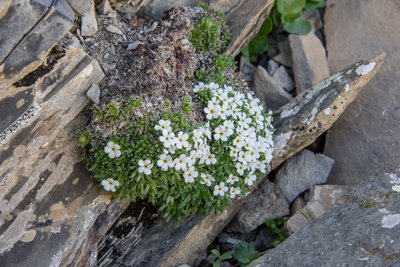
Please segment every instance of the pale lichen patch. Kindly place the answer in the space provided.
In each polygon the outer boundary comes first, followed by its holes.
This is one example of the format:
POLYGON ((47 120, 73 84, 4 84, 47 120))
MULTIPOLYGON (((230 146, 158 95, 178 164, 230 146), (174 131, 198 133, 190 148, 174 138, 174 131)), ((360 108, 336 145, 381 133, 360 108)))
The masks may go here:
POLYGON ((386 214, 388 215, 384 215, 382 219, 382 227, 385 228, 392 228, 399 224, 400 222, 400 214, 386 214))
POLYGON ((369 74, 374 68, 376 64, 375 62, 370 62, 370 63, 363 65, 358 66, 355 71, 357 75, 364 75, 362 76, 369 74))
POLYGON ((331 111, 331 110, 329 107, 325 109, 324 112, 325 115, 330 115, 331 111))
POLYGON ((400 185, 397 184, 392 186, 392 190, 396 192, 400 192, 400 185))
POLYGON ((32 242, 36 236, 36 231, 34 230, 30 230, 26 232, 25 232, 21 238, 20 241, 24 242, 25 243, 32 242))

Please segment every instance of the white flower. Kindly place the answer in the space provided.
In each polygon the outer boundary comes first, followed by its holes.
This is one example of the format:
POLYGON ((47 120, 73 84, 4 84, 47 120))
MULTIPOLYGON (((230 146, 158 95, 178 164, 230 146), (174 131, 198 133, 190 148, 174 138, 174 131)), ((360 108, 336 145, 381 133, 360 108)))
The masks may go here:
POLYGON ((242 136, 240 135, 236 137, 233 141, 233 145, 237 147, 238 148, 242 148, 245 144, 245 138, 242 136))
POLYGON ((244 151, 240 151, 238 156, 238 160, 243 164, 247 164, 248 160, 247 162, 246 156, 246 153, 244 151))
POLYGON ((237 159, 238 154, 239 152, 238 148, 230 146, 230 156, 236 159, 237 159))
POLYGON ((168 168, 172 168, 174 165, 174 163, 172 157, 170 155, 162 154, 161 156, 160 154, 159 160, 157 162, 157 166, 158 166, 164 171, 168 170, 168 168))
POLYGON ((207 157, 205 161, 206 165, 215 164, 217 163, 217 159, 216 159, 215 155, 210 153, 207 157))
POLYGON ((187 166, 187 156, 185 154, 181 154, 178 159, 177 157, 174 161, 175 166, 175 170, 186 170, 187 166))
POLYGON ((239 178, 238 177, 231 174, 229 174, 229 176, 226 182, 229 184, 233 184, 238 181, 239 181, 239 178))
POLYGON ((243 175, 245 170, 246 170, 246 166, 245 165, 241 163, 237 163, 236 166, 237 173, 240 175, 243 175))
POLYGON ((155 127, 155 130, 158 130, 170 132, 172 130, 171 123, 169 120, 163 120, 161 119, 155 127))
POLYGON ((262 111, 262 107, 261 110, 259 104, 258 106, 258 102, 257 100, 259 99, 256 99, 252 100, 249 104, 248 102, 247 107, 248 109, 250 114, 253 115, 260 111, 262 111))
POLYGON ((161 136, 159 138, 160 141, 163 142, 164 147, 168 148, 174 145, 175 143, 175 134, 173 132, 163 131, 161 136))
POLYGON ((112 158, 116 158, 120 156, 121 156, 121 149, 119 145, 114 143, 111 141, 107 143, 107 144, 104 148, 104 152, 108 154, 109 158, 114 159, 112 158))
POLYGON ((119 181, 115 180, 111 178, 107 178, 109 179, 102 180, 101 185, 102 183, 103 188, 107 191, 115 192, 116 190, 116 186, 117 188, 120 184, 119 181))
POLYGON ((177 136, 177 137, 174 138, 175 145, 178 149, 182 149, 183 147, 187 147, 189 146, 189 142, 187 141, 189 137, 187 133, 182 133, 184 132, 180 131, 177 136))
POLYGON ((224 196, 227 191, 228 191, 228 187, 226 186, 224 182, 219 183, 221 184, 215 186, 214 189, 213 195, 214 194, 216 196, 224 196))
POLYGON ((147 175, 151 174, 151 170, 153 166, 153 165, 150 160, 146 159, 148 160, 139 160, 138 163, 139 166, 138 171, 140 173, 145 173, 143 174, 147 175))
POLYGON ((249 175, 251 176, 246 177, 244 181, 246 185, 247 184, 248 186, 252 186, 256 180, 256 176, 254 175, 249 175))
POLYGON ((214 138, 216 140, 227 141, 227 138, 224 128, 220 126, 218 126, 217 128, 216 126, 214 138))
POLYGON ((249 153, 251 157, 252 161, 253 160, 259 159, 260 155, 260 154, 259 152, 255 150, 251 150, 250 152, 249 150, 249 153))
POLYGON ((219 114, 220 105, 215 105, 211 103, 208 103, 208 105, 204 110, 204 112, 207 114, 206 117, 209 121, 210 120, 214 118, 218 118, 219 114))
POLYGON ((230 116, 231 114, 232 113, 227 104, 223 104, 222 107, 219 108, 219 117, 220 117, 224 120, 226 120, 227 116, 230 116))
POLYGON ((187 170, 185 171, 183 177, 184 175, 184 179, 186 183, 193 183, 195 178, 199 177, 198 176, 198 173, 193 166, 191 167, 187 170))
POLYGON ((202 90, 205 86, 206 85, 202 82, 200 82, 200 83, 194 86, 193 91, 193 92, 197 93, 202 90))
POLYGON ((240 195, 241 191, 239 187, 231 187, 230 190, 230 198, 232 198, 232 199, 239 195, 240 195))
POLYGON ((224 88, 227 92, 231 92, 233 90, 232 86, 230 86, 224 85, 224 88))
POLYGON ((251 118, 247 117, 248 116, 244 113, 240 113, 238 116, 238 125, 244 128, 248 128, 252 121, 251 118))
POLYGON ((201 177, 203 180, 199 182, 202 184, 206 184, 207 186, 211 186, 212 184, 215 180, 210 174, 206 174, 202 173, 201 176, 201 177))
POLYGON ((227 120, 225 122, 224 120, 223 126, 222 126, 224 130, 226 138, 227 137, 231 137, 229 136, 233 135, 234 131, 234 125, 233 121, 227 120))
POLYGON ((215 90, 219 89, 219 84, 212 82, 209 84, 208 83, 208 87, 213 90, 215 91, 215 90))

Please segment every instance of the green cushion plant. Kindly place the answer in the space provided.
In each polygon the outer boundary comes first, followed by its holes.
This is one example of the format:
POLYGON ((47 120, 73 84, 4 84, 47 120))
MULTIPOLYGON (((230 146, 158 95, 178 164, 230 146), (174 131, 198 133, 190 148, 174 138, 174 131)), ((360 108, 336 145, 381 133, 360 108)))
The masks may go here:
POLYGON ((227 34, 220 30, 226 28, 222 14, 209 10, 193 27, 191 37, 192 43, 198 53, 203 53, 203 57, 210 57, 215 65, 204 70, 202 79, 194 84, 191 94, 182 96, 179 109, 173 108, 167 99, 156 110, 156 116, 147 116, 141 110, 145 104, 138 96, 127 100, 117 98, 104 105, 93 107, 93 120, 87 130, 81 133, 78 141, 84 149, 84 163, 105 190, 113 193, 117 198, 130 200, 145 199, 157 206, 166 219, 180 219, 197 213, 204 214, 213 209, 220 211, 234 199, 245 195, 258 179, 266 173, 268 165, 272 158, 273 145, 271 115, 254 95, 234 82, 227 74, 233 67, 233 59, 220 53, 226 43, 227 34), (100 124, 102 129, 109 127, 116 130, 106 136, 96 129, 100 124), (200 107, 200 118, 194 120, 196 112, 195 107, 200 107), (206 45, 210 50, 204 51, 206 45), (211 44, 205 40, 216 42, 211 44), (223 25, 213 25, 217 22, 223 25))

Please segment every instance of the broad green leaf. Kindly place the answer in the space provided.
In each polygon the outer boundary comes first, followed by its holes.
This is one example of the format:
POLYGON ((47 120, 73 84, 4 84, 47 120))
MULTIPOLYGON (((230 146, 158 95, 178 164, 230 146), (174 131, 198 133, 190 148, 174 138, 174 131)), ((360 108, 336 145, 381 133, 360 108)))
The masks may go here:
POLYGON ((312 29, 311 21, 298 19, 294 21, 293 22, 284 24, 284 30, 291 34, 304 35, 308 34, 312 29))
POLYGON ((292 13, 282 14, 281 16, 281 20, 283 24, 289 23, 294 21, 300 17, 301 15, 301 13, 299 12, 297 13, 292 13))
POLYGON ((277 0, 277 7, 278 11, 282 14, 295 13, 301 12, 302 10, 305 6, 305 0, 277 0))
POLYGON ((269 34, 272 31, 273 27, 273 22, 271 18, 269 17, 267 18, 266 18, 261 27, 258 33, 258 35, 265 35, 265 36, 269 34))
POLYGON ((310 10, 311 10, 325 6, 325 0, 306 0, 306 8, 310 10))
POLYGON ((235 245, 233 254, 237 261, 242 264, 247 264, 260 256, 259 252, 255 250, 253 246, 245 242, 242 242, 235 245))

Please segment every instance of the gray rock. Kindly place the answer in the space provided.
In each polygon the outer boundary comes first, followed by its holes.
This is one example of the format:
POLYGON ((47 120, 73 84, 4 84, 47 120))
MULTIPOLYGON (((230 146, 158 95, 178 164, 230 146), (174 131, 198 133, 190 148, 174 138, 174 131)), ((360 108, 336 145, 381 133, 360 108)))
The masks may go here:
POLYGON ((289 102, 293 97, 287 92, 269 75, 265 69, 260 66, 258 66, 256 71, 254 75, 254 91, 258 98, 264 103, 265 103, 268 108, 275 110, 289 102))
POLYGON ((87 92, 87 96, 93 103, 98 104, 99 104, 100 100, 100 89, 98 85, 96 84, 92 84, 90 88, 87 92))
POLYGON ((87 13, 94 7, 94 3, 93 0, 84 0, 86 1, 78 0, 67 0, 67 1, 72 8, 79 16, 83 16, 87 13))
POLYGON ((289 35, 289 39, 292 51, 293 66, 293 70, 296 83, 296 90, 298 94, 309 88, 313 85, 329 76, 329 71, 325 48, 317 36, 312 32, 306 35, 289 35))
POLYGON ((295 88, 295 84, 293 80, 288 73, 285 67, 283 66, 281 66, 275 71, 272 77, 275 81, 283 87, 286 91, 290 91, 295 88))
POLYGON ((275 61, 271 59, 267 63, 267 70, 270 75, 273 75, 275 71, 279 68, 280 64, 275 61))
POLYGON ((287 266, 303 267, 310 266, 400 266, 400 210, 400 193, 392 190, 394 183, 400 183, 400 168, 390 174, 382 174, 353 187, 350 194, 345 197, 343 203, 334 205, 325 215, 305 226, 274 249, 268 251, 260 258, 249 265, 250 267, 287 266))
POLYGON ((311 188, 315 185, 325 183, 334 162, 334 160, 322 154, 315 154, 308 150, 304 150, 288 160, 278 172, 276 176, 276 182, 289 202, 293 201, 297 196, 306 190, 311 188))
POLYGON ((70 5, 75 12, 81 17, 81 35, 86 37, 87 36, 92 36, 97 32, 98 28, 96 16, 95 11, 95 6, 93 0, 87 0, 83 1, 79 0, 67 0, 70 5))
POLYGON ((292 58, 290 45, 288 40, 289 39, 285 37, 285 39, 277 43, 279 54, 273 57, 274 60, 287 67, 291 67, 292 65, 292 58))
MULTIPOLYGON (((295 213, 286 223, 286 228, 288 229, 289 233, 293 233, 297 231, 307 223, 322 216, 332 205, 338 203, 342 200, 342 196, 346 193, 348 193, 348 186, 334 185, 315 185, 310 191, 311 198, 309 202, 301 209, 297 209, 295 213)), ((297 197, 296 201, 299 199, 297 197)))
POLYGON ((140 45, 144 43, 138 40, 132 43, 129 43, 127 49, 128 50, 133 50, 135 49, 140 45))
POLYGON ((306 203, 303 197, 301 196, 299 196, 292 202, 291 207, 291 213, 292 215, 303 209, 306 205, 306 203))
POLYGON ((33 0, 35 1, 16 0, 10 1, 2 1, 0 8, 0 57, 0 62, 1 64, 6 57, 29 30, 38 22, 48 9, 50 7, 50 3, 43 1, 33 0))
MULTIPOLYGON (((15 121, 13 131, 6 132, 6 138, 1 140, 0 149, 0 174, 7 182, 1 184, 0 197, 0 226, 0 258, 1 266, 76 266, 87 260, 88 248, 94 248, 98 240, 112 224, 116 217, 122 213, 126 204, 116 201, 111 201, 110 197, 100 191, 80 160, 80 152, 77 147, 75 133, 86 119, 77 115, 90 103, 85 94, 92 83, 98 83, 105 77, 99 64, 80 49, 76 47, 66 47, 58 57, 57 64, 48 72, 40 71, 32 85, 15 90, 15 85, 0 87, 8 100, 0 103, 0 109, 6 108, 8 112, 14 112, 15 100, 26 100, 17 111, 36 111, 29 113, 25 112, 15 121)), ((43 32, 43 34, 52 40, 53 31, 43 32)), ((90 249, 89 255, 94 250, 90 249)), ((0 121, 4 121, 2 115, 0 121)))
POLYGON ((240 65, 239 69, 243 76, 243 78, 246 82, 250 84, 253 80, 253 77, 256 71, 256 67, 251 63, 249 59, 243 56, 241 56, 240 59, 240 65))
MULTIPOLYGON (((8 78, 15 76, 22 77, 31 72, 43 62, 48 52, 54 45, 58 41, 68 32, 73 25, 75 16, 73 11, 65 0, 61 0, 52 5, 47 1, 38 1, 23 1, 24 5, 18 1, 13 1, 13 4, 7 9, 7 13, 0 19, 0 77, 8 78), (47 12, 46 16, 43 15, 47 12)), ((0 86, 2 83, 2 79, 0 79, 0 86)))
POLYGON ((291 54, 286 54, 280 53, 272 58, 279 63, 287 67, 291 67, 292 65, 292 61, 291 54))
POLYGON ((331 206, 341 200, 342 196, 348 191, 348 186, 336 185, 315 185, 310 191, 311 198, 307 205, 302 209, 302 213, 310 220, 318 218, 324 214, 331 206))
POLYGON ((400 163, 399 151, 400 147, 400 110, 398 106, 400 99, 399 69, 400 55, 399 45, 400 40, 399 21, 399 2, 395 0, 369 1, 358 0, 348 1, 334 1, 330 0, 327 4, 324 22, 330 71, 333 72, 361 58, 369 57, 384 52, 388 55, 378 75, 365 87, 363 92, 349 107, 328 132, 326 139, 325 153, 337 161, 329 178, 329 183, 344 184, 355 184, 368 177, 387 169, 393 168, 400 163))
POLYGON ((306 225, 309 221, 305 215, 300 211, 298 211, 286 221, 285 226, 289 233, 290 234, 294 233, 301 229, 304 225, 306 225))
POLYGON ((116 12, 112 9, 111 5, 110 5, 108 0, 104 0, 102 1, 96 6, 96 10, 102 15, 106 15, 110 13, 111 12, 116 12))
POLYGON ((84 14, 81 19, 81 35, 86 37, 87 36, 92 36, 97 32, 98 28, 96 16, 94 6, 90 9, 90 11, 84 14))
POLYGON ((289 214, 289 204, 278 187, 267 179, 260 183, 258 187, 252 194, 252 195, 241 209, 236 215, 228 227, 229 231, 241 232, 243 233, 252 231, 267 220, 282 217, 289 214))
POLYGON ((124 33, 117 27, 113 25, 108 25, 106 28, 106 29, 108 32, 124 36, 124 33))
POLYGON ((312 10, 306 10, 301 14, 301 18, 306 20, 310 20, 312 24, 313 28, 313 32, 322 28, 323 26, 323 24, 319 11, 316 9, 312 10))

